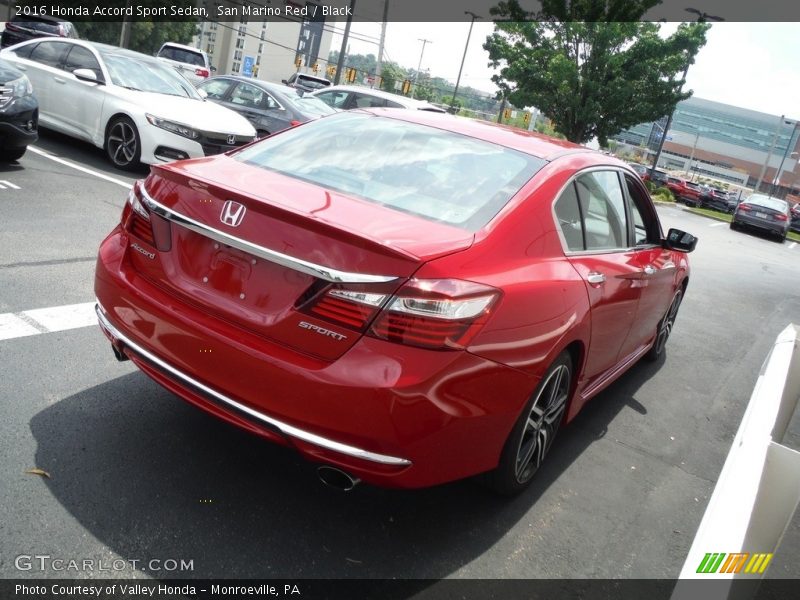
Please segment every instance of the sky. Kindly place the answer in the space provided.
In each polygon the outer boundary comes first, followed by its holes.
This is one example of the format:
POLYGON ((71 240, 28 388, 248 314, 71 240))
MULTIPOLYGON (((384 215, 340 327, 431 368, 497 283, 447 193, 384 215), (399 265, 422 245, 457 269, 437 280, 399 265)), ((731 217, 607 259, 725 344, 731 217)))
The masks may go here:
MULTIPOLYGON (((695 96, 766 113, 800 120, 800 23, 758 23, 722 22, 712 24, 705 46, 701 49, 688 73, 686 88, 693 90, 695 96)), ((405 67, 417 69, 423 44, 420 39, 429 39, 422 56, 422 70, 429 69, 432 76, 438 76, 455 82, 463 55, 470 23, 411 23, 391 22, 387 24, 385 57, 405 67)), ((496 89, 490 78, 493 72, 488 66, 488 55, 481 45, 493 30, 493 24, 478 20, 473 27, 461 80, 462 84, 493 93, 496 89)), ((353 22, 351 29, 350 53, 377 54, 381 25, 375 22, 353 22)), ((677 23, 666 23, 662 26, 665 36, 675 30, 677 23)), ((334 36, 331 48, 338 50, 341 45, 341 36, 334 36)))

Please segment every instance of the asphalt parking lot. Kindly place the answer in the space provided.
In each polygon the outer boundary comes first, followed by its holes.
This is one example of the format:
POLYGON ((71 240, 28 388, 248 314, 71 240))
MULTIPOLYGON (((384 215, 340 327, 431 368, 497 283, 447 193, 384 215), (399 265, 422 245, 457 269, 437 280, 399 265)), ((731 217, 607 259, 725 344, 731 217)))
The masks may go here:
MULTIPOLYGON (((0 339, 2 418, 0 422, 0 503, 5 509, 0 525, 0 577, 413 578, 674 578, 680 571, 764 359, 778 333, 791 322, 800 323, 800 246, 728 230, 728 226, 673 207, 659 207, 663 228, 679 227, 701 238, 692 258, 693 275, 663 362, 638 365, 597 398, 561 434, 532 488, 514 500, 498 498, 469 480, 420 491, 394 491, 361 486, 346 494, 322 486, 313 467, 289 450, 271 445, 201 413, 149 380, 128 362, 118 364, 98 327, 76 320, 74 328, 24 326, 26 311, 92 302, 95 254, 101 240, 118 221, 130 183, 147 172, 127 174, 109 168, 100 150, 44 131, 39 142, 18 163, 0 172, 0 332, 16 331, 0 339), (66 560, 121 561, 112 573, 92 570, 19 569, 19 555, 45 555, 66 560), (165 569, 167 560, 192 562, 191 571, 165 569), (49 478, 24 472, 35 467, 48 472, 49 478)), ((800 577, 800 528, 796 518, 768 573, 772 577, 800 577)))

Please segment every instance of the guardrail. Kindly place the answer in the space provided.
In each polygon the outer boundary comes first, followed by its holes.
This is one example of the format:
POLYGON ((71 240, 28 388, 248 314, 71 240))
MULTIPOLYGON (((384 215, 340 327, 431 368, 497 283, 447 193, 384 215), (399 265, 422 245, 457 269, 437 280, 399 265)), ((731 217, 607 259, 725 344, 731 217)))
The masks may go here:
POLYGON ((673 592, 672 600, 685 600, 697 591, 697 579, 723 581, 706 589, 704 600, 751 597, 757 589, 756 583, 763 578, 797 507, 800 496, 800 453, 781 443, 800 399, 800 327, 790 324, 778 337, 763 365, 743 418, 673 592), (749 580, 749 584, 738 586, 733 582, 749 580))

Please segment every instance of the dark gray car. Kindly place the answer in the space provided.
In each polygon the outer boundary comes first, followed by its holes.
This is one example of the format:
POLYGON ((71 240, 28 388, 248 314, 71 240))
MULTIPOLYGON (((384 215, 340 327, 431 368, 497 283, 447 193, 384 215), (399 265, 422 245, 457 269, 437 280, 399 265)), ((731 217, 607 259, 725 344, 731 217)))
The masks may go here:
POLYGON ((233 76, 215 76, 197 85, 197 89, 206 93, 209 99, 237 112, 247 118, 255 128, 259 137, 265 136, 316 118, 337 112, 319 99, 302 95, 302 92, 294 88, 245 77, 233 76))
POLYGON ((781 242, 785 241, 791 222, 791 216, 789 206, 786 201, 759 194, 754 194, 739 204, 734 213, 729 227, 735 230, 741 227, 755 228, 778 236, 781 242))

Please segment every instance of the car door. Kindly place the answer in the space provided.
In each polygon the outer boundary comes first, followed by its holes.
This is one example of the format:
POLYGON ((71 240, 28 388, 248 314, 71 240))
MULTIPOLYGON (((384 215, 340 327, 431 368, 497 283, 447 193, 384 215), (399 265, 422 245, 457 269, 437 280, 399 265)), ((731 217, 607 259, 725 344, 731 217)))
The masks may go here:
POLYGON ((63 100, 63 123, 66 128, 70 128, 74 135, 96 143, 104 137, 102 118, 102 108, 107 95, 104 74, 97 57, 91 49, 78 45, 72 45, 66 55, 62 66, 63 74, 54 76, 54 86, 63 100), (99 81, 93 82, 80 80, 72 73, 78 69, 86 69, 94 73, 99 81))
POLYGON ((621 349, 621 356, 625 356, 638 352, 656 333, 658 323, 667 311, 675 291, 677 266, 672 259, 672 251, 663 247, 661 230, 657 215, 645 189, 630 175, 624 174, 624 191, 633 234, 633 249, 636 267, 641 269, 642 275, 639 286, 640 298, 630 332, 621 349))
POLYGON ((57 91, 55 79, 63 77, 63 72, 60 68, 64 57, 69 48, 69 43, 57 41, 45 41, 37 43, 28 58, 19 61, 20 68, 28 75, 39 104, 39 117, 42 124, 68 133, 64 126, 63 101, 59 95, 60 87, 57 91))
POLYGON ((555 211, 567 258, 584 280, 591 309, 591 338, 585 366, 586 390, 614 370, 618 364, 635 318, 640 297, 643 272, 637 250, 629 248, 628 222, 624 195, 617 169, 601 168, 586 171, 577 176, 564 190, 555 204, 555 211))
POLYGON ((260 134, 274 133, 289 127, 290 118, 281 104, 265 90, 257 86, 244 82, 238 82, 231 92, 228 102, 230 107, 246 117, 260 134))

